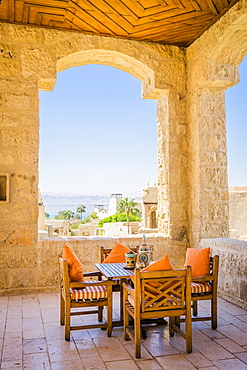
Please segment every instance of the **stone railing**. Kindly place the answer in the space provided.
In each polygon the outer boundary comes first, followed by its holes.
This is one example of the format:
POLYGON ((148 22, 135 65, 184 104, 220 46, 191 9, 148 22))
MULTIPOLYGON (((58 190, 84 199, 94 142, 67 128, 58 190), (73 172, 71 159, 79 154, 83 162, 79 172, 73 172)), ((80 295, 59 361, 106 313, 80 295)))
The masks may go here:
MULTIPOLYGON (((2 253, 2 262, 0 265, 0 276, 5 277, 0 280, 0 294, 6 294, 26 292, 45 291, 54 290, 58 289, 57 258, 58 253, 62 252, 63 246, 65 244, 71 247, 83 264, 85 273, 86 272, 95 270, 95 263, 100 263, 100 246, 103 246, 112 248, 115 242, 118 241, 126 246, 130 247, 142 244, 142 235, 128 236, 130 237, 117 238, 100 236, 98 237, 69 237, 65 238, 57 237, 50 238, 46 237, 40 238, 36 247, 18 248, 6 248, 2 253)), ((164 256, 164 254, 168 254, 174 266, 178 268, 182 266, 184 262, 186 247, 182 246, 174 246, 169 244, 169 239, 160 234, 148 234, 146 237, 146 242, 151 249, 151 258, 156 260, 164 256)))
POLYGON ((243 308, 247 309, 247 242, 233 239, 219 238, 217 239, 203 239, 200 243, 200 248, 210 247, 212 255, 218 254, 220 257, 219 276, 218 291, 221 297, 243 308))
MULTIPOLYGON (((19 247, 5 248, 1 251, 0 276, 0 294, 8 294, 25 292, 46 291, 53 291, 58 289, 57 258, 58 253, 62 252, 63 245, 65 244, 72 248, 82 262, 86 272, 95 270, 95 263, 100 262, 100 246, 103 246, 112 248, 115 242, 118 241, 126 246, 132 247, 142 244, 142 235, 136 235, 122 238, 104 237, 73 237, 63 238, 59 237, 49 238, 40 238, 36 247, 18 248, 19 247)), ((247 261, 247 242, 231 239, 202 239, 198 248, 211 247, 211 255, 220 254, 219 282, 219 296, 236 304, 247 309, 247 275, 246 271, 247 261)), ((186 247, 177 243, 174 245, 168 238, 161 234, 146 234, 146 242, 151 249, 151 259, 156 260, 168 254, 172 263, 175 268, 182 268, 185 260, 186 247)))

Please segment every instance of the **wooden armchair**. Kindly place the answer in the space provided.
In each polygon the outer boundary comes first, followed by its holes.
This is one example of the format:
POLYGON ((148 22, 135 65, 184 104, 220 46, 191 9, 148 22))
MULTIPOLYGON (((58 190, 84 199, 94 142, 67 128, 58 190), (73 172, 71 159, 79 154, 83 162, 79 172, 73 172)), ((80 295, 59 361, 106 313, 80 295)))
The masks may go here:
POLYGON ((100 272, 84 273, 82 277, 97 277, 99 281, 70 282, 68 263, 62 258, 62 254, 58 254, 58 270, 60 294, 60 321, 61 325, 65 325, 65 340, 70 340, 70 331, 75 330, 95 328, 107 328, 107 336, 111 336, 112 328, 112 288, 113 282, 109 281, 101 281, 101 276, 100 272), (79 315, 94 314, 97 313, 99 323, 95 324, 89 324, 77 326, 71 326, 71 316, 79 315), (103 324, 103 306, 107 306, 107 322, 103 324), (89 310, 72 311, 70 310, 76 308, 89 308, 89 310), (91 307, 98 307, 94 310, 91 310, 91 307))
MULTIPOLYGON (((217 329, 217 292, 218 278, 219 260, 219 256, 215 255, 214 257, 210 257, 210 273, 208 276, 204 276, 196 278, 192 278, 192 283, 191 290, 192 294, 191 296, 192 306, 192 314, 193 312, 192 322, 201 321, 211 321, 211 325, 212 329, 217 329), (211 300, 211 309, 210 316, 198 316, 198 306, 197 302, 201 300, 211 300)), ((184 318, 179 321, 184 322, 184 318)))
POLYGON ((175 331, 181 335, 186 341, 186 348, 187 352, 192 352, 192 336, 191 313, 191 267, 187 265, 187 268, 179 270, 166 270, 160 271, 142 272, 138 269, 134 269, 134 289, 129 284, 125 283, 123 285, 124 294, 123 298, 124 304, 124 340, 131 338, 135 344, 135 354, 136 358, 141 358, 141 320, 146 319, 169 317, 169 333, 172 337, 175 331), (185 331, 180 330, 179 319, 181 315, 185 315, 185 331), (134 322, 134 331, 129 324, 129 316, 133 318, 134 322))
POLYGON ((218 278, 219 260, 219 256, 215 255, 214 257, 210 257, 210 276, 205 276, 198 278, 193 278, 192 283, 192 302, 193 316, 192 321, 211 321, 211 325, 212 329, 217 329, 217 294, 218 278), (197 302, 201 300, 211 300, 211 315, 208 317, 197 317, 198 313, 198 307, 197 302))

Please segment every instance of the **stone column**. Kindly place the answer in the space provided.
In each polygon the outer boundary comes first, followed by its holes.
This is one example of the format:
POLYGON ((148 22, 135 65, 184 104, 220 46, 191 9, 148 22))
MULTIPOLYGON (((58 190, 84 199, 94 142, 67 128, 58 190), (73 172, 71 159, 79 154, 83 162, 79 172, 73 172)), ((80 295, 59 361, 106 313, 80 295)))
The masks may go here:
POLYGON ((190 229, 190 245, 196 247, 201 238, 209 238, 228 237, 228 188, 227 165, 226 128, 224 91, 229 87, 238 82, 238 70, 236 66, 209 63, 199 60, 189 65, 188 96, 189 160, 189 167, 190 201, 189 207, 190 229))
POLYGON ((0 111, 0 170, 10 174, 10 198, 9 203, 4 204, 0 203, 0 217, 1 221, 0 232, 0 246, 8 247, 24 246, 29 247, 37 244, 38 197, 38 152, 39 142, 38 95, 38 84, 33 80, 23 78, 19 75, 18 66, 15 60, 17 51, 12 48, 10 53, 4 60, 6 68, 5 73, 7 76, 0 75, 0 96, 1 100, 0 111))
POLYGON ((186 107, 186 100, 185 95, 171 90, 159 98, 157 111, 158 131, 158 224, 158 230, 171 238, 171 244, 183 243, 187 245, 188 219, 188 215, 187 211, 188 205, 188 188, 187 165, 187 128, 185 111, 186 107))
MULTIPOLYGON (((56 67, 50 51, 42 42, 43 33, 42 29, 33 29, 7 24, 0 25, 1 37, 0 70, 0 164, 1 172, 10 174, 10 199, 8 204, 0 203, 0 247, 19 248, 19 252, 25 247, 36 247, 38 232, 38 160, 39 138, 39 106, 38 89, 50 85, 52 78, 54 84, 56 73, 56 67)), ((12 263, 20 265, 20 255, 15 253, 17 261, 12 263)), ((30 253, 30 259, 36 257, 30 253)), ((24 259, 27 258, 28 252, 24 259)))

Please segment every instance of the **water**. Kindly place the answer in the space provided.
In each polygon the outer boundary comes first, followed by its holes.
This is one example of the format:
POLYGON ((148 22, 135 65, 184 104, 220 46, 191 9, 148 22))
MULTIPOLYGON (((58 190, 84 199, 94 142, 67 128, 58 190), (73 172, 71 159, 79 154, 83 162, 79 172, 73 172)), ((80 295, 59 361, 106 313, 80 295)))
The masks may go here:
MULTIPOLYGON (((47 204, 49 205, 44 204, 45 208, 45 212, 49 214, 51 219, 56 217, 55 216, 57 215, 59 211, 70 210, 74 212, 76 215, 76 209, 78 206, 78 204, 74 204, 68 203, 70 204, 64 204, 60 205, 56 204, 47 204)), ((94 204, 84 204, 86 207, 86 212, 82 213, 82 219, 84 219, 94 211, 94 204)), ((109 207, 105 205, 104 205, 107 209, 109 207)))

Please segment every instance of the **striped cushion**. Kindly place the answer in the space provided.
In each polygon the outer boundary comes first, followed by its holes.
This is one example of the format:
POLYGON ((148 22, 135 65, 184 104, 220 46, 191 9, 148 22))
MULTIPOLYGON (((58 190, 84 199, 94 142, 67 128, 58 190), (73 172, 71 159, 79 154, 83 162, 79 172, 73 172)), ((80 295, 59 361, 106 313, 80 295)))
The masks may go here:
POLYGON ((70 294, 71 300, 76 300, 95 299, 103 299, 107 298, 107 288, 104 286, 87 286, 89 287, 81 288, 70 288, 70 294))
POLYGON ((197 282, 192 282, 191 284, 192 294, 198 294, 209 293, 212 291, 212 287, 208 282, 202 283, 204 282, 196 283, 197 282))

